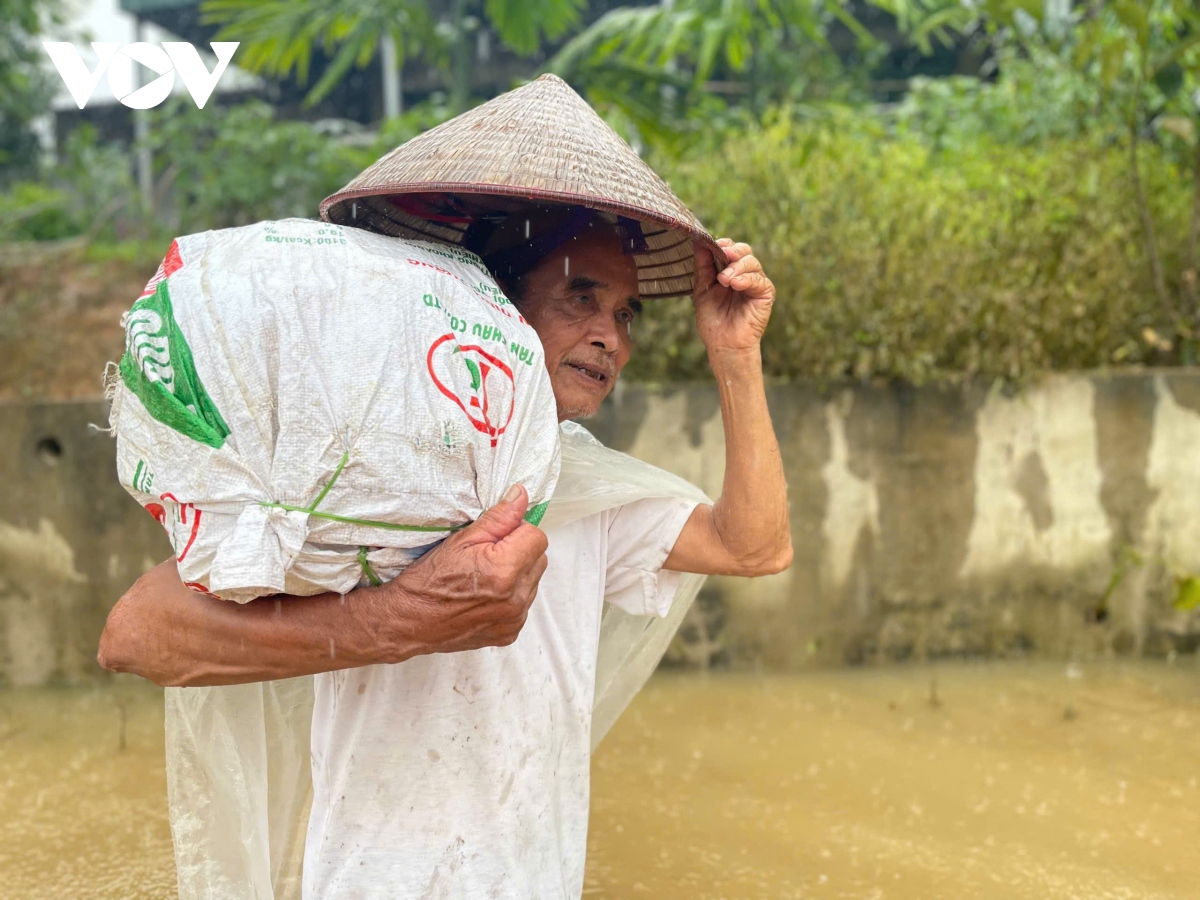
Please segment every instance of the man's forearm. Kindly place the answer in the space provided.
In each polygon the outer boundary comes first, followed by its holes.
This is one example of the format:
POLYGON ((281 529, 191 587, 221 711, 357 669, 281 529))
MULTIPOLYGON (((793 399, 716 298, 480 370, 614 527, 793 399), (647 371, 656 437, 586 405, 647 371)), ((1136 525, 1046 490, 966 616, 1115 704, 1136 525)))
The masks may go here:
POLYGON ((547 538, 540 530, 524 522, 529 496, 517 485, 504 498, 467 527, 448 538, 386 585, 356 589, 347 595, 325 594, 312 597, 264 598, 242 605, 194 593, 181 583, 174 560, 168 560, 140 578, 112 609, 102 637, 98 657, 103 668, 140 675, 161 685, 194 686, 258 682, 375 664, 400 662, 415 655, 511 645, 520 633, 546 565, 547 538))
POLYGON ((717 382, 726 444, 726 462, 722 492, 713 509, 713 525, 725 547, 733 557, 767 570, 776 570, 790 564, 791 550, 786 484, 781 456, 766 400, 760 351, 757 346, 751 349, 711 351, 708 357, 717 382))
POLYGON ((194 593, 179 581, 173 560, 168 560, 140 580, 114 607, 100 644, 99 661, 104 668, 136 674, 162 685, 213 685, 258 682, 378 663, 397 662, 424 651, 413 630, 402 626, 407 599, 398 583, 358 590, 347 596, 327 594, 312 597, 264 598, 243 605, 194 593))

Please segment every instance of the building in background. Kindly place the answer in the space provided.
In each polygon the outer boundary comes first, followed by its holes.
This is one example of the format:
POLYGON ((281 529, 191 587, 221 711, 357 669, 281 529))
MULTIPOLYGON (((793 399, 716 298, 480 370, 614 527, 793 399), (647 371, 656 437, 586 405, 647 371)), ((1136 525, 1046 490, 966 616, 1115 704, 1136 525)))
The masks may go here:
MULTIPOLYGON (((69 41, 77 45, 82 59, 91 71, 99 60, 90 46, 90 42, 113 42, 123 45, 135 42, 193 41, 210 71, 217 64, 205 41, 198 41, 148 18, 116 0, 70 0, 65 4, 63 24, 43 39, 69 41)), ((55 73, 59 89, 52 101, 50 113, 36 125, 45 147, 52 150, 74 128, 85 122, 93 124, 100 140, 131 139, 135 129, 135 111, 121 104, 113 92, 107 78, 101 78, 85 107, 81 109, 55 73)), ((267 88, 264 82, 231 63, 219 82, 209 102, 227 102, 252 94, 260 94, 267 88)), ((148 83, 148 77, 158 77, 135 63, 135 77, 140 77, 139 85, 148 83)), ((187 91, 180 79, 176 79, 172 93, 183 96, 187 91)), ((53 64, 47 59, 45 64, 53 71, 53 64)), ((183 5, 159 2, 160 6, 183 5)))

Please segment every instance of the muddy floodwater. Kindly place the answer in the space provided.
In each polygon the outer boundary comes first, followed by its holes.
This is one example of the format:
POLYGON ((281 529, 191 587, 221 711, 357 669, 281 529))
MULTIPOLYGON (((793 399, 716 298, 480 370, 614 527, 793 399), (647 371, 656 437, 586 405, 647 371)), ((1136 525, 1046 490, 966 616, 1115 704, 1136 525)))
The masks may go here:
MULTIPOLYGON (((586 898, 897 898, 1015 898, 1193 898, 1200 895, 1200 667, 1183 659, 1175 664, 977 664, 846 670, 789 676, 667 674, 652 681, 595 756, 586 898)), ((0 699, 0 893, 7 897, 170 897, 174 892, 162 757, 161 694, 126 683, 104 689, 2 691, 0 699)))

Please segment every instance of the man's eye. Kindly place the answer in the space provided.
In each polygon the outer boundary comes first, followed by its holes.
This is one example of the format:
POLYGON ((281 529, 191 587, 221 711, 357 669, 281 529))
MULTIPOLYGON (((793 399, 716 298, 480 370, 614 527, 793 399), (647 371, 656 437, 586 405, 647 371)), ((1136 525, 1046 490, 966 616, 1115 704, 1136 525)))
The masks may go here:
POLYGON ((631 324, 634 319, 634 315, 628 311, 622 311, 618 314, 618 318, 621 323, 626 325, 631 324))

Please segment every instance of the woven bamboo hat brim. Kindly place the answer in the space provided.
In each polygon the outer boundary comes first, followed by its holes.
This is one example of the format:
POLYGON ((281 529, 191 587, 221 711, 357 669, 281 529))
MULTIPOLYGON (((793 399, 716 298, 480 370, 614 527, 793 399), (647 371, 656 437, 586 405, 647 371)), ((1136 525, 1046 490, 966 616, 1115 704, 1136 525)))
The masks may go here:
POLYGON ((327 221, 401 237, 432 239, 457 245, 477 217, 516 211, 532 202, 583 206, 639 221, 644 242, 630 248, 638 267, 640 296, 645 299, 691 294, 694 287, 694 242, 699 241, 719 260, 726 258, 711 236, 662 179, 561 78, 545 74, 533 82, 498 97, 412 139, 386 155, 320 204, 320 216, 327 221))

